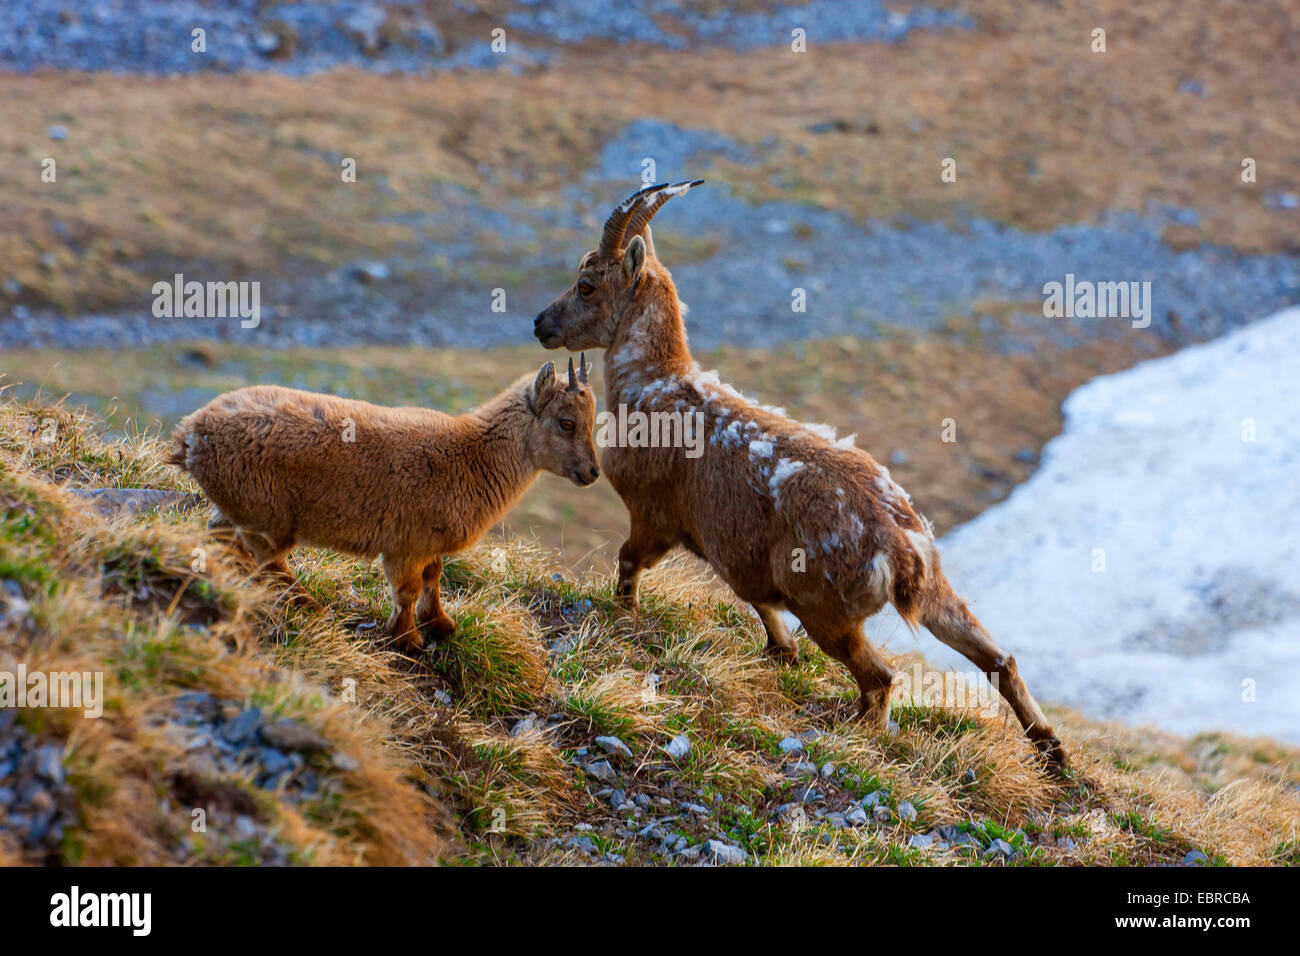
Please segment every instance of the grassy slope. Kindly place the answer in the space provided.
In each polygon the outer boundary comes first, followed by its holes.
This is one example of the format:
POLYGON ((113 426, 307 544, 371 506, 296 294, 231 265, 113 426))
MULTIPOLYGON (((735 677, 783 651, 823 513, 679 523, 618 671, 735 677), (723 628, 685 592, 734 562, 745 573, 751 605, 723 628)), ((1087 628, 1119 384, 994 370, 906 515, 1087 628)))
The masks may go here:
MULTIPOLYGON (((1297 752, 1265 741, 1206 734, 1190 740, 1091 722, 1074 713, 1053 712, 1076 769, 1066 781, 1045 777, 1011 720, 895 702, 900 732, 883 740, 864 733, 850 718, 854 693, 846 673, 804 642, 799 664, 784 668, 764 661, 756 622, 711 590, 680 560, 652 573, 637 617, 616 610, 607 580, 565 580, 543 554, 518 543, 483 546, 447 563, 444 584, 459 633, 418 662, 405 661, 373 638, 387 599, 377 569, 321 551, 300 554, 296 568, 325 611, 295 608, 244 575, 231 553, 209 539, 198 513, 172 512, 105 522, 68 494, 72 486, 140 485, 185 488, 177 475, 159 463, 163 445, 148 437, 106 445, 78 415, 6 401, 0 405, 0 577, 18 581, 32 608, 20 627, 0 631, 0 669, 105 670, 110 697, 103 719, 87 720, 64 711, 20 711, 19 719, 38 739, 62 744, 82 818, 52 862, 247 862, 217 822, 199 846, 188 845, 190 806, 253 803, 256 818, 301 862, 588 862, 592 856, 561 841, 583 823, 599 858, 658 863, 652 844, 635 838, 572 759, 600 733, 617 733, 635 755, 618 767, 628 793, 715 807, 708 824, 684 814, 671 824, 693 842, 723 832, 763 863, 947 863, 983 858, 907 848, 908 835, 950 822, 1014 841, 1023 865, 1178 862, 1193 847, 1224 863, 1297 862, 1297 752), (178 693, 194 687, 302 719, 353 760, 322 770, 329 783, 319 798, 299 804, 236 777, 204 775, 156 721, 178 693), (815 763, 833 762, 841 771, 822 785, 834 810, 880 786, 919 809, 919 820, 845 830, 775 821, 769 811, 791 799, 781 738, 814 729, 824 734, 808 746, 815 763), (525 712, 559 717, 542 729, 511 737, 510 729, 525 712), (690 735, 690 756, 674 763, 660 747, 677 732, 690 735), (205 572, 190 571, 194 548, 207 548, 205 572), (55 424, 53 443, 41 441, 47 419, 55 424), (354 680, 355 704, 340 694, 354 680), (178 793, 177 780, 200 780, 178 793)), ((18 848, 0 824, 0 862, 34 861, 18 848)))

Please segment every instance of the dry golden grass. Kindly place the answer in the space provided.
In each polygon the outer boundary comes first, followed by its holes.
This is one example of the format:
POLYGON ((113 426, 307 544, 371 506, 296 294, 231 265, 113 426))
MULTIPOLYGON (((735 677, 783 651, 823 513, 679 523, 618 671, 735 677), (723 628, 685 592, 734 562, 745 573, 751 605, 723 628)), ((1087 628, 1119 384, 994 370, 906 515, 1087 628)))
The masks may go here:
POLYGON ((375 568, 319 550, 297 554, 294 568, 324 610, 291 606, 275 588, 248 578, 236 556, 207 535, 201 512, 173 511, 104 521, 70 493, 77 485, 115 485, 130 477, 166 483, 149 439, 104 442, 89 422, 70 412, 4 401, 0 404, 0 576, 19 582, 33 607, 23 626, 0 634, 0 667, 106 671, 108 700, 102 719, 56 710, 23 710, 18 717, 39 741, 59 743, 79 800, 80 819, 52 859, 34 858, 0 830, 0 862, 253 863, 215 824, 202 843, 187 842, 192 806, 253 815, 296 862, 326 865, 393 863, 565 864, 670 862, 625 825, 630 811, 614 812, 579 755, 604 733, 620 736, 634 756, 614 762, 629 794, 714 808, 709 823, 682 814, 665 828, 694 844, 723 830, 762 865, 950 865, 988 862, 963 850, 909 849, 908 837, 948 823, 1015 843, 1021 865, 1175 863, 1191 848, 1228 864, 1294 863, 1300 811, 1295 750, 1273 742, 1216 735, 1187 740, 1158 732, 1095 723, 1077 714, 1049 708, 1074 764, 1068 778, 1048 777, 1004 707, 992 719, 967 709, 895 702, 896 734, 873 736, 856 723, 852 680, 806 641, 797 664, 779 667, 763 658, 761 628, 684 558, 671 558, 649 575, 637 615, 617 608, 607 579, 560 575, 551 555, 518 541, 485 545, 447 562, 443 586, 459 632, 416 662, 395 654, 378 635, 386 600, 375 568), (297 802, 195 762, 166 720, 177 694, 193 688, 300 720, 352 761, 322 770, 330 797, 297 802), (810 733, 804 759, 839 769, 819 782, 833 810, 884 787, 891 807, 910 800, 919 817, 850 830, 774 813, 792 799, 791 759, 777 747, 782 737, 810 733), (690 737, 690 753, 676 761, 663 748, 676 733, 690 737), (43 444, 30 424, 57 420, 55 441, 43 444), (193 548, 207 548, 206 571, 191 571, 193 548), (591 853, 568 840, 577 832, 592 840, 591 853), (537 716, 533 729, 515 728, 528 712, 537 716))

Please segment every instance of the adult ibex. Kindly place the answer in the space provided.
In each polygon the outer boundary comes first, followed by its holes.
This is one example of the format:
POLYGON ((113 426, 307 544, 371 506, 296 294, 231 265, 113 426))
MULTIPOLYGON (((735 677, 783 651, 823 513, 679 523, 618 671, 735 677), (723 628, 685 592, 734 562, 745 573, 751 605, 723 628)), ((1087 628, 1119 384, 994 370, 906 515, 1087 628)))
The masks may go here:
POLYGON ((890 601, 908 623, 919 622, 991 676, 1037 747, 1057 766, 1066 763, 1062 745, 1019 675, 1014 659, 998 647, 943 576, 930 525, 915 513, 907 495, 872 457, 826 427, 801 424, 772 409, 753 404, 692 360, 684 331, 681 304, 669 272, 657 259, 648 222, 669 199, 683 194, 701 181, 647 186, 619 205, 606 221, 599 247, 582 258, 574 285, 535 318, 535 335, 546 348, 605 349, 606 409, 700 414, 707 437, 701 457, 688 458, 679 447, 608 447, 602 453, 603 469, 629 510, 631 531, 619 552, 617 594, 634 607, 640 574, 678 544, 705 559, 737 595, 754 606, 767 632, 769 653, 784 660, 795 658, 795 643, 777 612, 788 608, 822 649, 846 665, 860 685, 862 717, 882 730, 888 718, 893 669, 864 636, 862 622, 890 601))

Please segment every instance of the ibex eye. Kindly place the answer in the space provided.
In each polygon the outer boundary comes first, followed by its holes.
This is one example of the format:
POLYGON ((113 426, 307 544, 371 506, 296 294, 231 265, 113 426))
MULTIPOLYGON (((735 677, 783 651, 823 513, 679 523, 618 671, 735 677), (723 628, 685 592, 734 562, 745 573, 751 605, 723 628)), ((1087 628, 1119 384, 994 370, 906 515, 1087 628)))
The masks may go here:
POLYGON ((594 290, 594 286, 590 283, 585 281, 578 284, 578 289, 579 293, 584 296, 589 296, 594 290))
POLYGON ((575 429, 575 424, 572 420, 564 419, 560 419, 559 424, 561 429, 566 432, 573 432, 575 429))

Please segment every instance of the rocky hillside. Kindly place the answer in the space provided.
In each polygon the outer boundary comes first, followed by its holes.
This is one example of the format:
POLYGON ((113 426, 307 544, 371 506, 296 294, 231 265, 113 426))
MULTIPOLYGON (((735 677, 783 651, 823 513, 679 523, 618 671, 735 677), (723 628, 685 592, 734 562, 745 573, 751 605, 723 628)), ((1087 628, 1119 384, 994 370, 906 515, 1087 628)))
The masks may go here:
MULTIPOLYGON (((294 567, 322 610, 304 606, 248 577, 232 551, 210 537, 189 485, 160 463, 164 443, 147 435, 108 443, 76 412, 5 401, 0 416, 0 694, 20 675, 102 674, 104 693, 96 708, 7 707, 0 711, 0 863, 344 864, 425 863, 1061 865, 1297 862, 1297 752, 1271 742, 1208 734, 1190 739, 1102 724, 1049 707, 1075 765, 1064 780, 1045 775, 1010 717, 895 700, 894 724, 885 738, 867 734, 852 721, 855 693, 848 675, 805 641, 798 664, 782 668, 763 659, 760 630, 745 610, 718 598, 693 565, 673 560, 652 574, 635 618, 618 611, 605 580, 571 580, 555 570, 550 557, 518 542, 490 542, 447 564, 443 587, 459 633, 417 661, 400 657, 379 634, 387 599, 378 570, 350 558, 304 550, 294 567), (132 507, 130 493, 84 494, 87 488, 141 488, 175 491, 132 507)), ((895 663, 925 667, 910 654, 895 663)))

